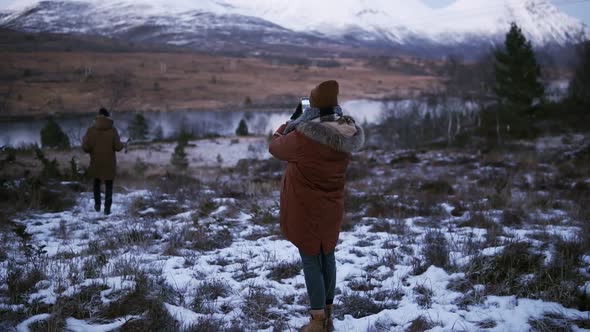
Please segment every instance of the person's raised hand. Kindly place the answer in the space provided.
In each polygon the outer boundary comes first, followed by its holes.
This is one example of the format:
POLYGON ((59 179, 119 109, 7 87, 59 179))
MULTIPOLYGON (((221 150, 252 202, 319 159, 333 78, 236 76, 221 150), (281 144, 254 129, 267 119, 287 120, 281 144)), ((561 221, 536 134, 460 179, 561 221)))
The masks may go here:
POLYGON ((297 107, 291 117, 290 120, 295 120, 301 116, 302 112, 302 104, 303 103, 299 102, 297 107))

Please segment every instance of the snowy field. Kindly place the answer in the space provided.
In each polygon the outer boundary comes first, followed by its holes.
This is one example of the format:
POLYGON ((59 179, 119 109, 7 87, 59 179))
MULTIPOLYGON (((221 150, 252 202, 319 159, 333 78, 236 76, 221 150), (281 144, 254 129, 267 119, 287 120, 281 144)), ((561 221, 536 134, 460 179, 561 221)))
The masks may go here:
MULTIPOLYGON (((394 151, 368 150, 355 155, 350 168, 346 202, 347 213, 336 254, 338 268, 335 331, 590 331, 590 262, 588 212, 590 181, 588 170, 572 160, 558 163, 530 148, 521 153, 482 155, 448 150, 434 151, 394 151)), ((0 331, 295 331, 308 320, 308 302, 297 250, 280 236, 278 222, 279 185, 284 164, 268 158, 267 152, 252 148, 246 156, 231 151, 248 151, 251 141, 234 142, 219 140, 195 142, 194 151, 186 150, 199 167, 220 166, 215 177, 197 180, 184 176, 169 175, 137 185, 138 181, 116 183, 113 212, 109 218, 93 211, 92 194, 83 189, 73 194, 74 203, 52 212, 40 211, 21 213, 0 225, 0 331), (198 149, 221 151, 206 158, 196 155, 198 149)), ((559 150, 563 146, 547 139, 538 143, 559 150)), ((19 186, 19 181, 3 183, 4 188, 19 186)), ((56 187, 73 188, 72 183, 61 182, 56 187)))

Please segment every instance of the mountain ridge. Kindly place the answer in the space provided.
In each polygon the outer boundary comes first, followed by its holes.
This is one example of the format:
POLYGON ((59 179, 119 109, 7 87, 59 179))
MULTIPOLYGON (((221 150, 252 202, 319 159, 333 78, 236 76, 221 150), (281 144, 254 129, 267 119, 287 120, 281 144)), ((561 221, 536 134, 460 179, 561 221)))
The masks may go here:
POLYGON ((499 43, 513 20, 518 23, 536 47, 565 46, 576 42, 588 29, 583 23, 566 15, 547 0, 527 0, 517 3, 510 0, 459 0, 443 9, 431 9, 418 0, 360 0, 327 0, 320 3, 310 0, 204 0, 197 3, 186 0, 168 2, 163 0, 142 1, 118 0, 46 0, 24 2, 20 6, 0 14, 0 26, 30 32, 90 34, 127 39, 133 42, 147 41, 214 51, 247 49, 254 52, 276 46, 300 46, 305 49, 323 47, 349 50, 366 48, 388 50, 434 49, 483 47, 499 43))

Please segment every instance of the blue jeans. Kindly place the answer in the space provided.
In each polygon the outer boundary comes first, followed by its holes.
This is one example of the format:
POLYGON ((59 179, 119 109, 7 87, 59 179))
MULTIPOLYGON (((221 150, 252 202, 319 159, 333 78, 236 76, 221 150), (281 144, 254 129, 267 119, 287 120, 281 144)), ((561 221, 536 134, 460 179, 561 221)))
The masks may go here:
POLYGON ((335 290, 336 278, 336 268, 334 251, 328 254, 324 253, 322 248, 320 248, 320 254, 312 256, 306 254, 299 250, 301 256, 307 291, 309 297, 312 310, 319 310, 324 309, 325 305, 333 303, 335 290))

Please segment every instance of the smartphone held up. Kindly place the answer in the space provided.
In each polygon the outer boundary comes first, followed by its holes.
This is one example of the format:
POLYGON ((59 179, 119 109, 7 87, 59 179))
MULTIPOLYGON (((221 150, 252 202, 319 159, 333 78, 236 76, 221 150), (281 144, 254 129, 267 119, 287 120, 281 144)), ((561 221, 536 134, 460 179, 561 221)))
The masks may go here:
POLYGON ((301 98, 301 99, 302 112, 305 113, 311 106, 310 107, 310 102, 309 98, 301 98))

